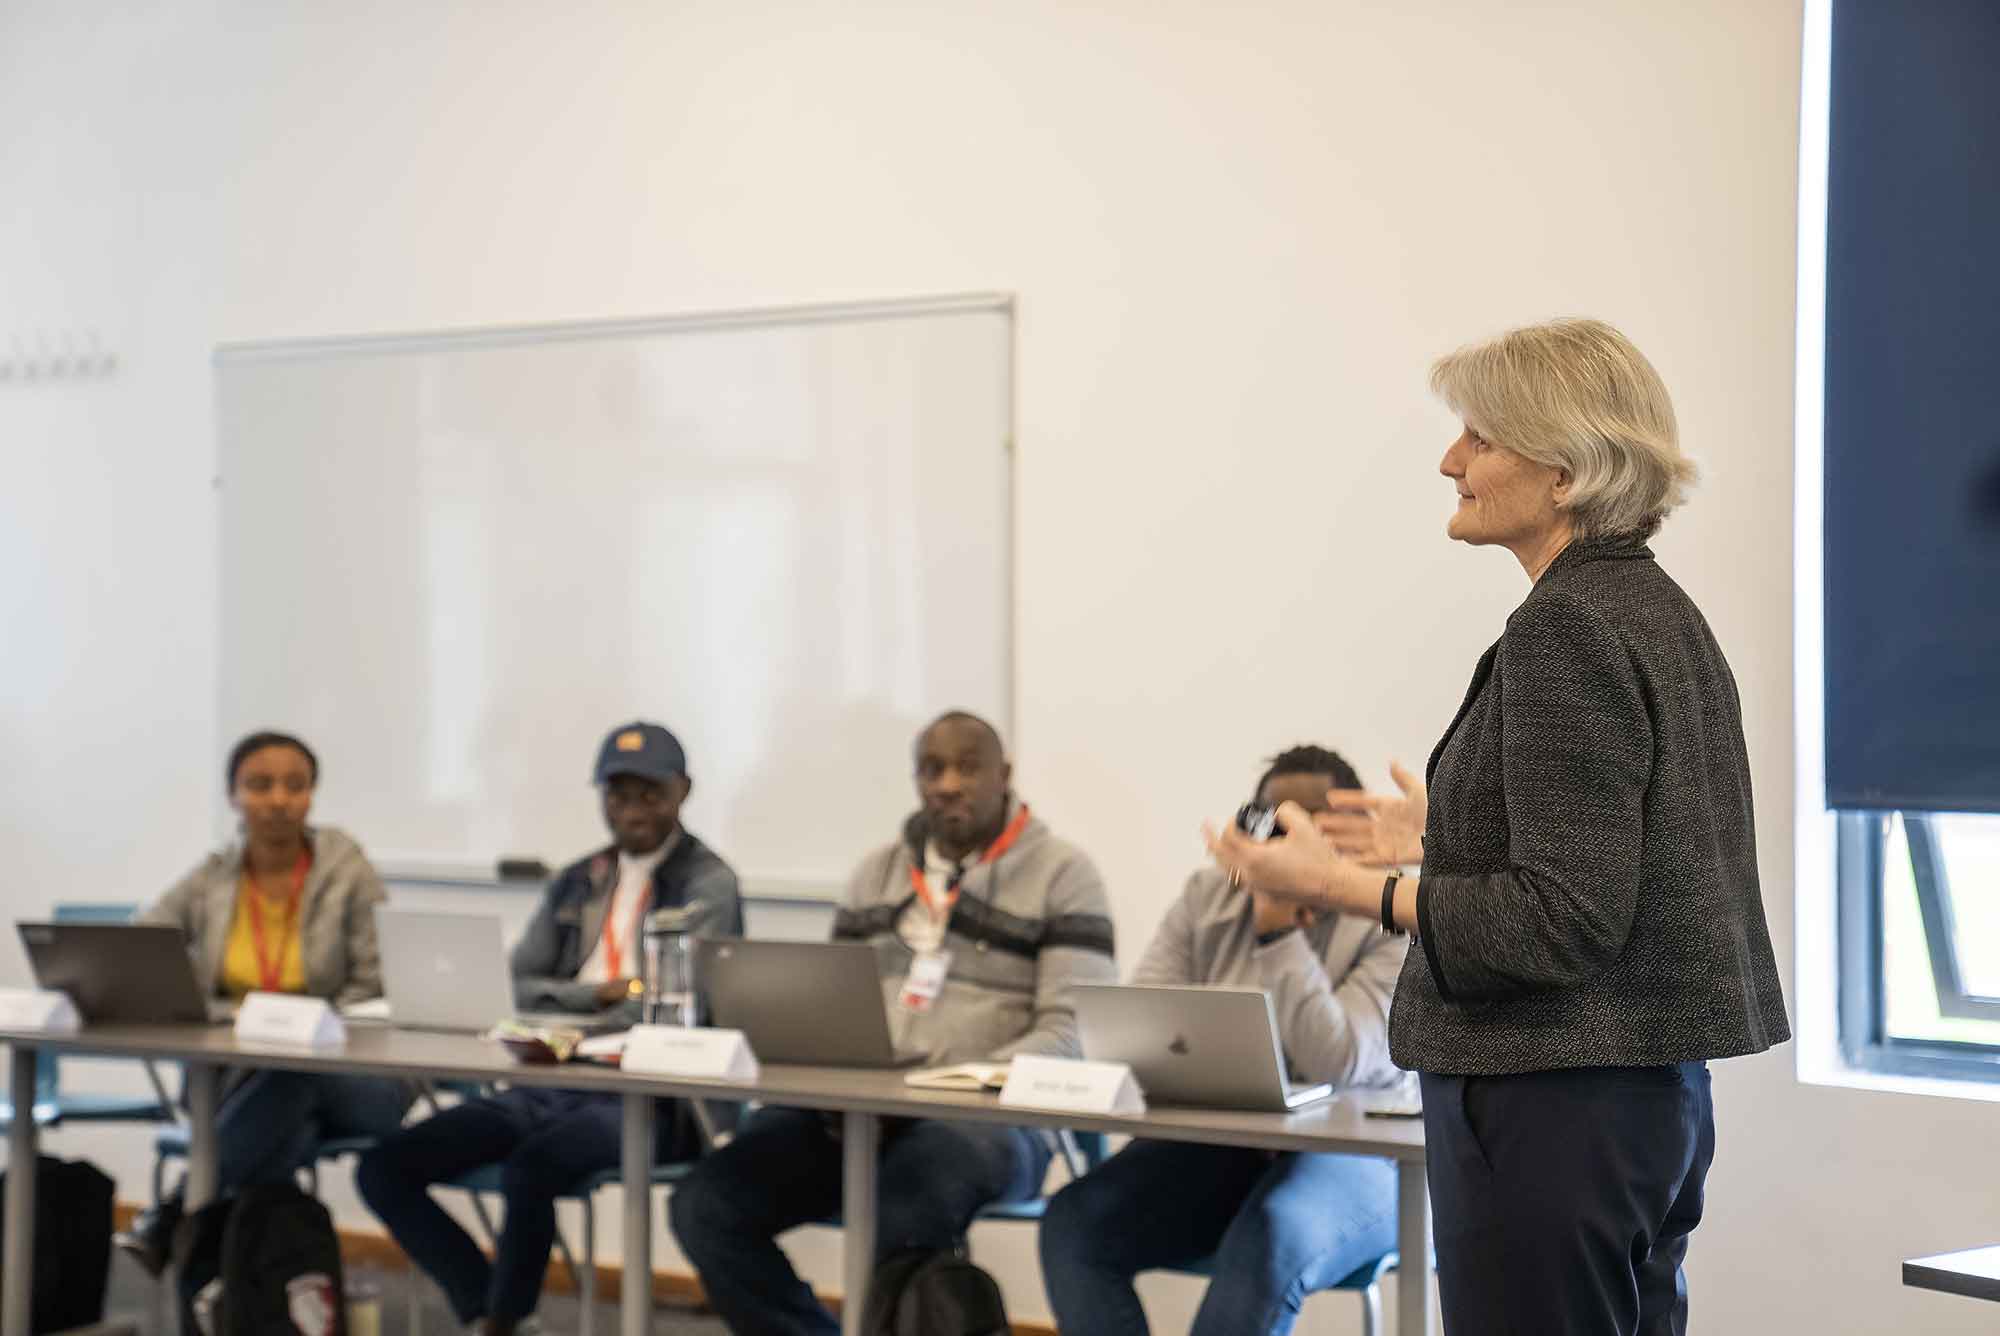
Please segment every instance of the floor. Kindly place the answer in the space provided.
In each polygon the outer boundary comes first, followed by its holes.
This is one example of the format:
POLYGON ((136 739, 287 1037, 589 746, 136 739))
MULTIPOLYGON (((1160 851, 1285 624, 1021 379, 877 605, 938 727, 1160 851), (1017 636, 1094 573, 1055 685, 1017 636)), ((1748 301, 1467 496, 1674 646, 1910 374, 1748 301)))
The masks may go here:
MULTIPOLYGON (((149 1336, 168 1336, 175 1331, 170 1321, 163 1332, 154 1321, 154 1281, 127 1258, 114 1257, 107 1300, 107 1316, 127 1316, 139 1321, 139 1330, 149 1336)), ((408 1273, 364 1270, 349 1276, 350 1289, 358 1282, 380 1290, 380 1325, 372 1333, 360 1322, 351 1323, 350 1336, 414 1336, 407 1315, 408 1273)), ((726 1329, 719 1320, 662 1307, 656 1313, 650 1331, 657 1336, 722 1336, 726 1329)), ((580 1330, 579 1305, 573 1296, 545 1297, 541 1310, 542 1330, 550 1336, 567 1336, 580 1330)), ((452 1336, 460 1331, 436 1287, 426 1284, 420 1322, 424 1336, 452 1336)), ((619 1330, 619 1312, 615 1303, 599 1303, 596 1314, 594 1336, 616 1336, 619 1330)))

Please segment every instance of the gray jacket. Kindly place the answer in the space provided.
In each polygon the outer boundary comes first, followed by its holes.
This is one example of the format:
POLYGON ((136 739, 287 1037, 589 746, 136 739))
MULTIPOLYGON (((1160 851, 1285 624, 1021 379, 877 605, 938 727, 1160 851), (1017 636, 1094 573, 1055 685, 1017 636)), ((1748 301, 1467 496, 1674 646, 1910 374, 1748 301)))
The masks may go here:
POLYGON ((1391 1000, 1408 944, 1364 919, 1345 915, 1322 915, 1306 928, 1288 933, 1268 945, 1259 945, 1250 895, 1230 885, 1226 873, 1211 867, 1196 871, 1168 911, 1131 980, 1136 985, 1220 985, 1262 989, 1269 993, 1287 1063, 1295 1080, 1355 1087, 1390 1085, 1401 1076, 1389 1058, 1387 1026, 1391 1000))
MULTIPOLYGON (((1018 1052, 1077 1058, 1080 1050, 1070 984, 1117 981, 1108 899, 1099 874, 1083 851, 1051 834, 1039 817, 1031 817, 1016 843, 994 862, 967 871, 948 923, 944 947, 953 956, 943 989, 927 1011, 912 1014, 896 1001, 915 955, 896 933, 899 919, 914 897, 908 869, 922 864, 927 836, 920 815, 906 824, 904 838, 869 854, 854 872, 834 926, 834 938, 869 942, 875 947, 894 1041, 901 1050, 922 1052, 932 1065, 977 1060, 1004 1061, 1018 1052)), ((1010 797, 1009 820, 1019 806, 1010 797)))
POLYGON ((1428 829, 1417 905, 1420 949, 1409 952, 1391 1016, 1392 1051, 1402 1067, 1442 1073, 1492 1075, 1596 1065, 1654 1065, 1755 1053, 1790 1037, 1759 890, 1749 768, 1734 677, 1704 618, 1643 544, 1578 541, 1557 556, 1478 664, 1463 705, 1429 761, 1428 829))
MULTIPOLYGON (((357 842, 336 828, 322 827, 306 831, 314 855, 303 889, 300 908, 301 953, 308 994, 342 1005, 381 996, 382 980, 374 908, 386 900, 384 887, 357 842)), ((233 843, 207 857, 140 915, 139 922, 177 926, 186 936, 199 981, 209 993, 219 993, 225 952, 243 870, 243 845, 233 843)))
MULTIPOLYGON (((596 984, 578 982, 575 977, 598 940, 618 879, 617 850, 605 848, 570 865, 551 883, 511 956, 517 1007, 524 1011, 597 1012, 596 984)), ((654 871, 650 897, 642 913, 686 904, 700 907, 688 930, 699 936, 742 935, 743 925, 738 879, 731 867, 693 834, 683 829, 654 871)), ((638 1020, 637 1003, 621 1004, 629 1020, 638 1020)))

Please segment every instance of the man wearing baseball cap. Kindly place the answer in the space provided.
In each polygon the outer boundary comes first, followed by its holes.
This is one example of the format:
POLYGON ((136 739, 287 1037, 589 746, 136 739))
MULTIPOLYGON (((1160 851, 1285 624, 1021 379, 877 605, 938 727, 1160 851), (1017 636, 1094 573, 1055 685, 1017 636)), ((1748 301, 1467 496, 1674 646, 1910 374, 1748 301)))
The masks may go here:
MULTIPOLYGON (((409 1256, 441 1285, 459 1320, 476 1332, 503 1334, 531 1330, 555 1229, 554 1200, 587 1176, 620 1164, 621 1106, 616 1094, 514 1088, 492 1098, 468 1101, 385 1140, 363 1157, 356 1177, 362 1196, 409 1256), (432 1200, 426 1188, 494 1162, 501 1166, 506 1213, 495 1256, 490 1263, 473 1239, 432 1200)), ((696 909, 691 930, 700 935, 741 935, 742 919, 737 879, 728 864, 679 823, 680 810, 692 787, 684 751, 676 736, 657 723, 638 721, 613 729, 600 747, 593 776, 613 843, 569 865, 549 887, 512 957, 517 1008, 637 1021, 644 918, 654 910, 687 906, 696 909)), ((665 1101, 657 1120, 656 1154, 662 1161, 692 1157, 700 1145, 693 1117, 681 1101, 665 1101)))

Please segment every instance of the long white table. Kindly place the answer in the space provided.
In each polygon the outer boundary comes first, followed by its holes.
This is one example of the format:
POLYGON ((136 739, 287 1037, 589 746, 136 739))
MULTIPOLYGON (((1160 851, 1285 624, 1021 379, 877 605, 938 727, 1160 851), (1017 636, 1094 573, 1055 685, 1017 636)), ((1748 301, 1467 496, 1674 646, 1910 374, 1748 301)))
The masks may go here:
MULTIPOLYGON (((216 1163, 214 1121, 219 1071, 224 1067, 271 1068, 428 1080, 471 1080, 615 1093, 623 1097, 624 1258, 621 1321, 622 1336, 645 1336, 651 1320, 651 1193, 654 1098, 670 1096, 739 1100, 836 1112, 843 1117, 844 1334, 857 1336, 872 1270, 876 1228, 877 1153, 883 1116, 922 1117, 1097 1131, 1167 1140, 1289 1151, 1349 1153, 1393 1159, 1399 1170, 1398 1248, 1404 1262, 1398 1307, 1398 1336, 1429 1336, 1429 1212, 1420 1121, 1366 1117, 1353 1102, 1337 1098, 1289 1115, 1159 1107, 1137 1117, 1099 1117, 1001 1107, 994 1096, 913 1090, 898 1072, 770 1065, 756 1082, 732 1083, 631 1076, 589 1063, 540 1066, 517 1063, 497 1045, 478 1038, 354 1023, 345 1048, 319 1051, 240 1046, 229 1027, 204 1025, 94 1026, 69 1037, 0 1031, 0 1042, 12 1045, 11 1090, 16 1110, 32 1108, 36 1048, 88 1055, 151 1058, 187 1066, 191 1130, 186 1203, 195 1208, 214 1196, 216 1163)), ((0 1336, 28 1336, 37 1131, 32 1118, 15 1116, 9 1138, 4 1257, 0 1257, 0 1336)))

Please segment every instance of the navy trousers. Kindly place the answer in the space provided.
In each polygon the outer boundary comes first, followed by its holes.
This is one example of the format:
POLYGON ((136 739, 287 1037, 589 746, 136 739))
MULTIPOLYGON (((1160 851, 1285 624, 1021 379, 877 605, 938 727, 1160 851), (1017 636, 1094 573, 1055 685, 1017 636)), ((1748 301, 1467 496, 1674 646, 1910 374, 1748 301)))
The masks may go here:
MULTIPOLYGON (((460 1322, 469 1323, 482 1316, 518 1321, 536 1310, 556 1230, 555 1201, 595 1172, 618 1167, 622 1157, 622 1103, 616 1094, 517 1087, 494 1097, 467 1101, 388 1137, 361 1158, 356 1178, 360 1195, 410 1257, 440 1284, 460 1322), (427 1186, 497 1162, 505 1211, 496 1254, 491 1262, 472 1237, 431 1198, 427 1186)), ((699 1145, 667 1100, 656 1104, 655 1158, 661 1162, 694 1157, 699 1145)))
MULTIPOLYGON (((793 1226, 826 1218, 841 1209, 843 1148, 831 1133, 827 1116, 774 1106, 752 1115, 730 1145, 706 1156, 669 1197, 670 1222, 679 1244, 696 1267, 710 1303, 734 1336, 838 1336, 841 1327, 794 1270, 775 1237, 793 1226)), ((947 1249, 956 1246, 979 1209, 992 1202, 1026 1199, 1039 1193, 1050 1153, 1041 1135, 1027 1129, 982 1123, 889 1120, 883 1128, 878 1184, 878 1260, 906 1248, 947 1249)))
POLYGON ((1422 1074, 1424 1113, 1442 1312, 1450 1336, 1681 1336, 1687 1329, 1688 1297, 1681 1265, 1702 1212, 1704 1180, 1715 1150, 1710 1081, 1704 1062, 1653 1067, 1587 1068, 1494 1077, 1422 1074))

